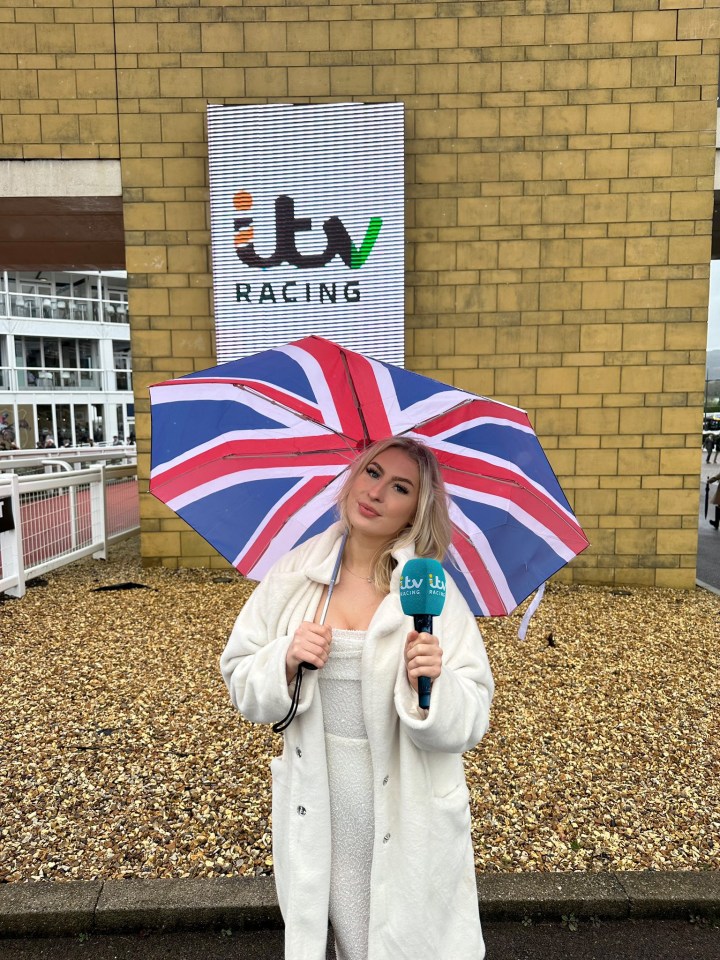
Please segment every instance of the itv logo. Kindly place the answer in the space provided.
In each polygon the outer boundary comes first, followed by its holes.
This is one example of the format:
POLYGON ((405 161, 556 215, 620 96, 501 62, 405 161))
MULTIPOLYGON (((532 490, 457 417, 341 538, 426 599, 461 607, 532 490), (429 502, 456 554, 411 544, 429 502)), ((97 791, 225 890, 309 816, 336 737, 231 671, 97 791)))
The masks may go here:
MULTIPOLYGON (((360 269, 367 261, 374 247, 384 221, 379 217, 371 217, 360 247, 356 247, 346 228, 339 217, 332 216, 324 222, 323 229, 326 240, 325 250, 316 254, 303 254, 297 249, 296 234, 312 231, 312 219, 307 217, 295 217, 295 199, 283 193, 275 199, 275 251, 267 256, 262 256, 256 251, 254 243, 255 235, 252 216, 241 216, 234 219, 234 242, 238 258, 249 267, 267 269, 287 263, 300 269, 312 269, 326 266, 338 255, 349 269, 360 269)), ((242 214, 252 210, 253 198, 249 192, 240 190, 233 198, 234 208, 242 214)))

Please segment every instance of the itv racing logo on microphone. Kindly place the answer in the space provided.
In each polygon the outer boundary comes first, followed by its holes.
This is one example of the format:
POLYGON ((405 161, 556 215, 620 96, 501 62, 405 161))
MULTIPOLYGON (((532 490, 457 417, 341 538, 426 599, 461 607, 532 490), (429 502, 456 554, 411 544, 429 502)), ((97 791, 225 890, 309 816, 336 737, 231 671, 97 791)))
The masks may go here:
MULTIPOLYGON (((371 216, 364 235, 358 247, 340 217, 333 215, 323 221, 324 249, 311 253, 298 250, 298 234, 321 233, 313 228, 312 218, 296 215, 295 199, 283 193, 274 200, 274 250, 264 256, 256 250, 254 218, 251 214, 254 200, 250 191, 240 190, 232 197, 236 213, 243 214, 233 219, 235 254, 244 265, 252 269, 269 270, 286 264, 299 270, 314 270, 327 266, 337 259, 352 271, 361 269, 371 256, 383 224, 382 217, 371 216)), ((353 281, 311 284, 292 280, 278 283, 268 280, 254 285, 248 282, 236 282, 236 298, 238 302, 277 303, 296 303, 299 298, 309 302, 315 298, 320 302, 336 303, 339 296, 349 303, 358 302, 361 296, 359 281, 353 281)))

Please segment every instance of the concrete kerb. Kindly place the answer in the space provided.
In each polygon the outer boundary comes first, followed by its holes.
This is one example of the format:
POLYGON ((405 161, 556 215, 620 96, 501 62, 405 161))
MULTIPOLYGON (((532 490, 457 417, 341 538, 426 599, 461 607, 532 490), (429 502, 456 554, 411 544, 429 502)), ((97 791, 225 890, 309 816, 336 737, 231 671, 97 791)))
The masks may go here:
MULTIPOLYGON (((282 923, 272 877, 200 879, 51 882, 16 883, 0 885, 0 936, 69 936, 84 933, 129 933, 144 930, 176 930, 214 927, 238 929, 277 929, 282 923)), ((481 916, 486 921, 557 920, 571 916, 577 919, 683 919, 720 917, 720 871, 660 873, 653 872, 482 874, 477 877, 481 916)))

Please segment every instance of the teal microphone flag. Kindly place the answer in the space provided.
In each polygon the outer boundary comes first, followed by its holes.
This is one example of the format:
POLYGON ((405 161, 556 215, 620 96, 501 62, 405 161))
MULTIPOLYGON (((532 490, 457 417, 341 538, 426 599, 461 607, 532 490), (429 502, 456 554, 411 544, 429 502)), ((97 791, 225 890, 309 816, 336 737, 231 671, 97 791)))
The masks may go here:
MULTIPOLYGON (((446 575, 442 566, 438 561, 426 558, 416 558, 406 562, 401 572, 400 583, 400 598, 403 611, 407 616, 413 616, 415 631, 432 634, 433 617, 441 613, 445 602, 446 592, 446 575)), ((427 710, 430 705, 431 679, 427 677, 420 677, 418 681, 419 706, 427 710)))

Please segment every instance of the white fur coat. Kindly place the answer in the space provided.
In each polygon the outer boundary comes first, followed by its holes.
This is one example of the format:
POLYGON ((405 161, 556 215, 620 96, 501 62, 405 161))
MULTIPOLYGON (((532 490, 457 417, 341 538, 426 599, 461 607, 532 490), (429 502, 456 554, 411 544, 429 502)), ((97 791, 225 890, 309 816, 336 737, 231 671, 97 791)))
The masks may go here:
MULTIPOLYGON (((448 577, 446 604, 433 626, 444 653, 441 676, 433 682, 430 711, 421 711, 406 675, 403 650, 413 620, 402 613, 398 585, 401 568, 413 551, 399 550, 389 595, 382 601, 370 624, 362 657, 362 703, 374 773, 375 844, 373 856, 368 960, 480 960, 485 954, 479 919, 468 798, 461 753, 477 745, 487 729, 493 682, 484 646, 475 620, 453 581, 448 577)), ((298 714, 284 734, 284 753, 271 762, 274 866, 278 897, 285 923, 285 960, 325 960, 331 855, 329 799, 321 699, 315 671, 305 671, 298 714)), ((251 722, 274 723, 285 717, 291 702, 285 671, 286 650, 299 623, 314 619, 324 584, 329 583, 342 532, 338 523, 283 557, 255 590, 240 613, 220 663, 234 705, 251 722)))

